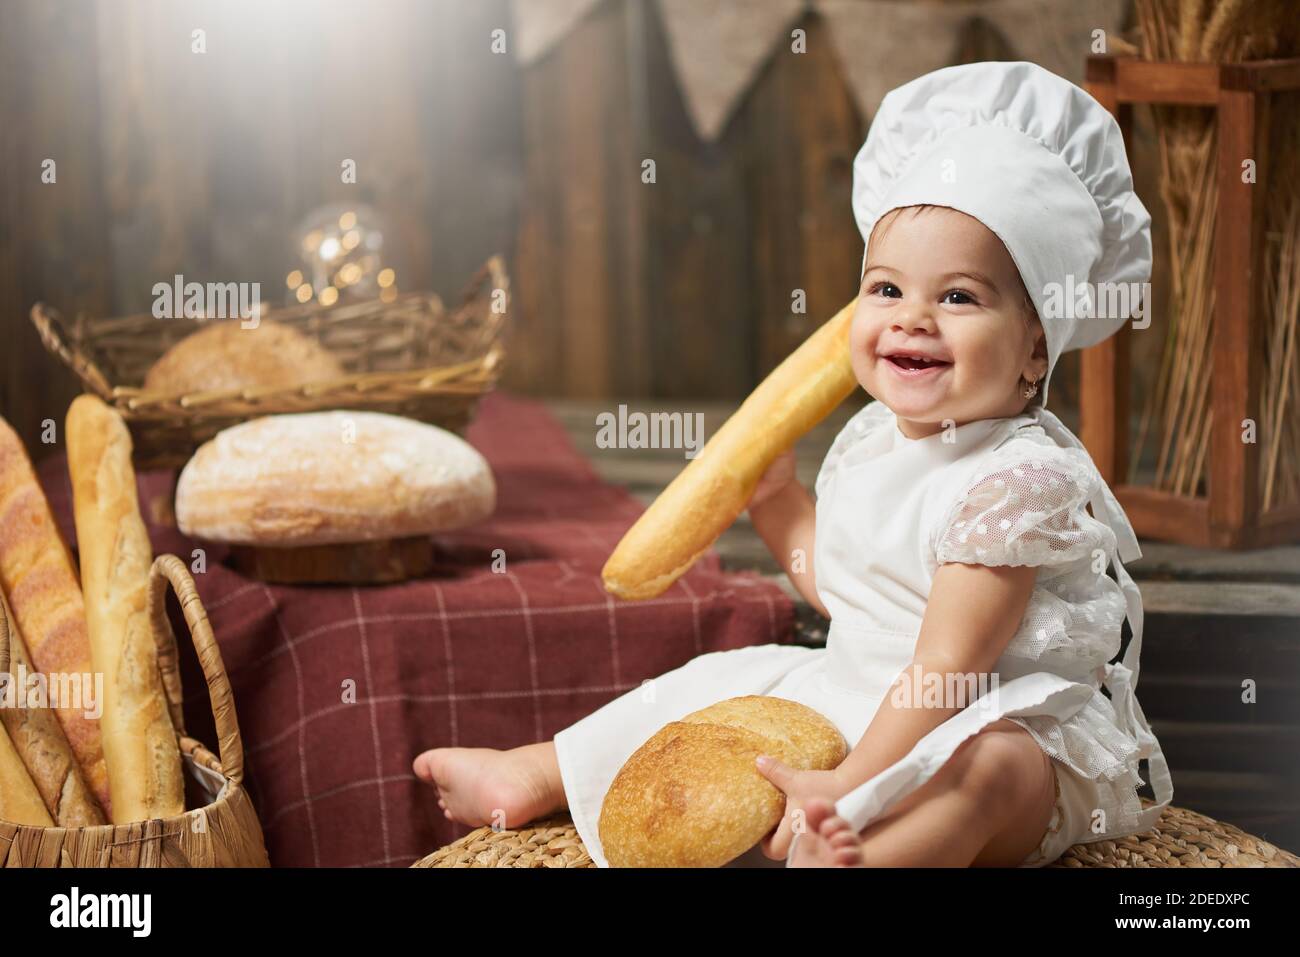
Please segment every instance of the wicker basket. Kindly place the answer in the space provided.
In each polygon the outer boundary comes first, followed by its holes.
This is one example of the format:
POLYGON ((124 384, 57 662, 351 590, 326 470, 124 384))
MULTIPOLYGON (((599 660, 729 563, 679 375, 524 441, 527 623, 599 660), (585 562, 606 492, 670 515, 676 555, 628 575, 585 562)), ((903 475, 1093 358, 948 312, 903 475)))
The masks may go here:
POLYGON ((492 256, 474 275, 455 310, 447 311, 437 294, 406 294, 389 303, 375 301, 325 307, 314 305, 261 309, 260 316, 293 327, 317 340, 340 360, 346 376, 294 387, 275 386, 185 394, 146 392, 140 387, 148 370, 165 350, 200 327, 202 320, 186 318, 159 320, 149 313, 114 319, 78 318, 69 329, 56 310, 37 302, 30 317, 47 349, 66 363, 87 389, 118 409, 131 431, 137 468, 180 467, 200 445, 228 426, 263 415, 342 409, 384 412, 401 415, 460 432, 467 425, 478 399, 494 387, 505 355, 500 335, 508 315, 509 283, 501 258, 492 256))
MULTIPOLYGON (((260 821, 242 783, 244 755, 230 686, 213 632, 191 579, 183 563, 173 555, 159 556, 151 570, 150 611, 158 653, 160 671, 187 776, 187 792, 197 795, 203 804, 175 817, 126 824, 70 828, 21 825, 0 821, 0 867, 269 867, 260 821), (177 594, 206 678, 219 740, 220 760, 184 733, 176 641, 166 614, 165 597, 169 583, 177 594)), ((8 624, 0 610, 0 672, 9 669, 8 624)))
MULTIPOLYGON (((1073 846, 1048 867, 1083 868, 1178 867, 1201 868, 1244 867, 1300 868, 1300 858, 1231 826, 1182 808, 1168 806, 1152 831, 1117 839, 1073 846)), ((413 864, 416 868, 499 867, 567 867, 590 868, 595 866, 568 814, 559 814, 511 831, 482 827, 413 864)))

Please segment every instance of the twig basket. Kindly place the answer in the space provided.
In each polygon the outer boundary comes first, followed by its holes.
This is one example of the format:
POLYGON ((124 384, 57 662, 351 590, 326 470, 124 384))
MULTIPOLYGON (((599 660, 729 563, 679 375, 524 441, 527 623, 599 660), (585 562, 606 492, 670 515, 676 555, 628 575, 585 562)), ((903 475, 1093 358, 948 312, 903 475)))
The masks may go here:
POLYGON ((500 334, 508 315, 509 284, 502 260, 493 256, 479 269, 464 291, 459 305, 448 311, 436 294, 410 293, 388 303, 377 301, 323 307, 318 304, 261 309, 260 316, 294 328, 315 339, 340 360, 345 376, 292 387, 277 386, 183 394, 145 391, 140 387, 150 366, 172 345, 197 330, 204 320, 191 318, 159 319, 148 313, 113 319, 79 318, 69 327, 56 310, 37 302, 30 317, 47 349, 67 365, 87 389, 118 409, 131 431, 137 468, 180 467, 198 446, 229 426, 263 415, 345 409, 393 413, 460 432, 467 425, 478 399, 495 386, 505 356, 500 334))
MULTIPOLYGON (((0 821, 0 867, 269 867, 269 862, 258 817, 242 782, 244 755, 229 682, 213 632, 187 569, 175 555, 158 556, 151 570, 150 609, 160 671, 187 778, 187 794, 196 794, 203 803, 175 817, 124 824, 74 828, 29 826, 0 821), (166 613, 165 597, 169 584, 176 592, 206 679, 218 737, 220 760, 184 732, 176 644, 166 613)), ((9 668, 9 630, 4 614, 0 609, 0 673, 9 668)))

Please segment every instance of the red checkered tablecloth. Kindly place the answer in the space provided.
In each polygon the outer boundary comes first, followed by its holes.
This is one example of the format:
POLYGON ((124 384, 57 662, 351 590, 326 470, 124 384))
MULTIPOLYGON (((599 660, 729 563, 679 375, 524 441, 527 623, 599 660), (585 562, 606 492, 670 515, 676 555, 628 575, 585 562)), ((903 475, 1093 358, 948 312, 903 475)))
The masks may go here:
MULTIPOLYGON (((497 483, 498 508, 490 520, 470 529, 436 537, 438 566, 430 578, 384 587, 275 587, 242 577, 225 565, 221 547, 207 546, 207 570, 194 576, 230 674, 246 753, 247 785, 260 814, 272 863, 278 866, 403 866, 468 832, 444 819, 430 788, 416 779, 410 765, 419 751, 438 746, 512 747, 548 738, 618 695, 705 652, 791 640, 793 606, 780 588, 755 575, 723 574, 712 551, 660 598, 633 604, 607 596, 598 578, 601 566, 642 507, 625 492, 602 482, 542 404, 498 393, 485 398, 467 436, 491 463, 497 483), (493 554, 504 555, 505 569, 493 571, 493 554)), ((140 499, 156 553, 171 552, 191 562, 195 547, 168 520, 176 473, 150 471, 139 475, 140 499)), ((188 732, 216 746, 203 679, 191 650, 181 649, 188 732)), ((38 471, 66 539, 75 545, 66 462, 61 453, 43 460, 38 471)), ((186 634, 173 607, 178 638, 186 634)))

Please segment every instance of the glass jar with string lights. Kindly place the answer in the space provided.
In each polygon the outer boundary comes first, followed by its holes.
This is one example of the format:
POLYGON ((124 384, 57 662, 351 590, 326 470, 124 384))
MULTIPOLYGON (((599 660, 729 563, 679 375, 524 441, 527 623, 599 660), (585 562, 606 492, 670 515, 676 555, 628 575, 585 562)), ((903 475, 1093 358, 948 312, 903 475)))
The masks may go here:
POLYGON ((286 302, 304 304, 315 301, 324 306, 331 306, 339 302, 371 300, 394 301, 398 293, 395 270, 385 263, 383 250, 384 234, 382 222, 375 210, 365 204, 347 203, 320 207, 304 218, 296 231, 295 257, 298 265, 286 275, 286 302))

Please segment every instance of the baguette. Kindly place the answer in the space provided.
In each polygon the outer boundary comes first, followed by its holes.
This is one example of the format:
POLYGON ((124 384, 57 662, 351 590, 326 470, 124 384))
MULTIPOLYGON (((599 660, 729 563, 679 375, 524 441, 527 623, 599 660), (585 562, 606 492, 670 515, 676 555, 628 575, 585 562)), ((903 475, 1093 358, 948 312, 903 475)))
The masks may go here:
POLYGON ((833 317, 772 371, 622 538, 601 572, 606 591, 624 599, 644 599, 658 596, 682 575, 741 514, 766 468, 839 405, 858 384, 851 367, 847 339, 856 299, 833 317))
MULTIPOLYGON (((105 818, 82 776, 73 753, 53 711, 46 707, 25 707, 16 699, 14 707, 0 708, 0 718, 14 748, 26 767, 45 807, 57 825, 64 827, 104 825, 105 818)), ((17 678, 23 668, 29 675, 34 670, 17 627, 12 625, 9 631, 10 672, 17 678)), ((9 622, 14 620, 1 591, 0 604, 9 622)), ((15 684, 15 695, 24 690, 15 684)))
MULTIPOLYGON (((23 445, 8 423, 0 417, 0 581, 12 607, 14 624, 25 638, 27 651, 36 669, 48 675, 89 675, 93 671, 83 598, 71 557, 60 535, 23 445)), ((86 702, 61 702, 56 714, 89 787, 104 812, 110 811, 110 791, 98 720, 86 716, 86 702)))
POLYGON ((33 781, 4 728, 0 725, 0 821, 48 828, 54 824, 33 781))
POLYGON ((138 507, 129 433, 120 415, 92 395, 83 395, 74 400, 67 415, 66 438, 92 659, 104 678, 104 699, 101 728, 112 799, 111 821, 116 824, 180 815, 184 809, 183 775, 180 754, 158 670, 156 646, 148 609, 149 575, 153 552, 138 507))

